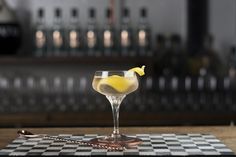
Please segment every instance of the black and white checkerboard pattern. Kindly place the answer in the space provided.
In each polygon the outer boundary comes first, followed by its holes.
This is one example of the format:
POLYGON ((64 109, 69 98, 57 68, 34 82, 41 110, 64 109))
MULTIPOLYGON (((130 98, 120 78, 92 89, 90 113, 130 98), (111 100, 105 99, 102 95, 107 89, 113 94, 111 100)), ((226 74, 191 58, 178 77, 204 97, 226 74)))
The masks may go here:
MULTIPOLYGON (((229 148, 214 136, 207 134, 138 134, 134 135, 130 135, 128 136, 141 138, 144 142, 136 148, 128 149, 121 151, 108 151, 105 149, 95 149, 89 146, 86 146, 68 143, 61 141, 57 141, 39 138, 24 139, 19 137, 13 141, 3 149, 0 151, 0 155, 8 156, 31 156, 35 155, 56 156, 72 155, 78 156, 105 155, 126 155, 145 156, 147 155, 154 156, 158 155, 163 156, 167 156, 171 155, 178 156, 204 155, 223 156, 232 156, 235 154, 229 148)), ((100 137, 96 134, 75 135, 65 134, 57 135, 61 137, 87 141, 93 138, 100 137)))

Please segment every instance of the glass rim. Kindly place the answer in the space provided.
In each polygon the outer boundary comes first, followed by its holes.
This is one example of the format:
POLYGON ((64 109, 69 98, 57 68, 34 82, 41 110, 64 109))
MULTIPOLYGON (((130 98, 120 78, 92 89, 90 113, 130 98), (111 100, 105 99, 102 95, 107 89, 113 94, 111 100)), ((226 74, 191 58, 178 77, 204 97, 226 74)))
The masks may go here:
POLYGON ((100 77, 104 77, 104 78, 109 76, 111 74, 116 75, 120 75, 121 77, 123 73, 123 75, 130 74, 124 77, 132 77, 136 76, 136 73, 134 71, 122 70, 110 70, 112 71, 106 70, 103 71, 101 70, 97 71, 95 71, 94 76, 100 77))
POLYGON ((123 72, 127 72, 136 73, 134 71, 124 70, 99 70, 94 72, 97 73, 102 72, 100 73, 104 72, 108 72, 110 73, 115 72, 113 73, 118 72, 116 73, 123 72))

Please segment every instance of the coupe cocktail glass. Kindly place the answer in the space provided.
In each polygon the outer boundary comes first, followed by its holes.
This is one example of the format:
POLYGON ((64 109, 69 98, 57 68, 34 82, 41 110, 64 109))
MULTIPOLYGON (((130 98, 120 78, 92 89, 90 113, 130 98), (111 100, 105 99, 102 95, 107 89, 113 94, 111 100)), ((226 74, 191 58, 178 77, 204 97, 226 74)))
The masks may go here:
POLYGON ((136 146, 142 142, 140 139, 126 136, 127 135, 120 134, 119 129, 119 111, 120 105, 123 99, 130 93, 131 93, 138 89, 139 83, 135 72, 131 71, 96 71, 94 76, 92 85, 94 90, 106 96, 110 103, 112 108, 113 117, 114 125, 114 129, 111 135, 105 137, 92 139, 91 142, 105 144, 113 144, 111 145, 118 144, 127 147, 131 147, 136 146))

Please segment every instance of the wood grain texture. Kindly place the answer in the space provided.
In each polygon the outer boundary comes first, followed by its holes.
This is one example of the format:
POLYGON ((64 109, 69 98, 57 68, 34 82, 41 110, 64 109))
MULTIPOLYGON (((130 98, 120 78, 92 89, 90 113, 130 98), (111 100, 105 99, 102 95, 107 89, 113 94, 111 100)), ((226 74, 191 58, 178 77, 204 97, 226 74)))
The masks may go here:
MULTIPOLYGON (((236 152, 236 127, 232 126, 203 126, 185 127, 187 126, 181 127, 178 126, 174 127, 123 127, 121 128, 121 132, 125 134, 147 133, 208 133, 214 135, 235 152, 236 152)), ((72 134, 85 134, 93 133, 104 134, 108 134, 112 132, 112 128, 104 127, 93 127, 87 128, 81 127, 78 127, 74 128, 1 128, 0 131, 0 148, 4 147, 10 142, 17 137, 17 133, 16 135, 17 130, 22 129, 28 130, 34 133, 52 134, 56 135, 57 134, 65 133, 72 134)))

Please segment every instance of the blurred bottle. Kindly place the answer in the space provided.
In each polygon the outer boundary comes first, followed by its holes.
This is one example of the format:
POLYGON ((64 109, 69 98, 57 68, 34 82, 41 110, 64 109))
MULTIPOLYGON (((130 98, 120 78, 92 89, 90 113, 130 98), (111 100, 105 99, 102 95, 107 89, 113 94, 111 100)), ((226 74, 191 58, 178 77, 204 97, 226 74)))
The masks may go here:
POLYGON ((206 106, 210 105, 206 103, 207 99, 207 94, 208 96, 206 88, 206 76, 204 75, 199 75, 197 78, 197 87, 195 93, 195 100, 199 101, 198 102, 198 109, 203 110, 205 107, 206 106))
POLYGON ((169 96, 168 96, 171 103, 172 108, 171 106, 171 108, 174 110, 178 110, 183 108, 183 103, 180 102, 181 95, 180 86, 179 87, 180 83, 180 78, 175 76, 173 76, 173 77, 169 79, 169 85, 170 83, 169 87, 170 93, 169 91, 169 96))
POLYGON ((170 81, 169 83, 170 77, 165 76, 161 75, 159 78, 158 83, 158 92, 160 104, 162 106, 162 110, 167 111, 172 109, 171 102, 170 102, 171 100, 169 99, 170 91, 170 81))
POLYGON ((46 28, 45 19, 45 12, 43 8, 39 8, 37 14, 37 18, 34 34, 34 40, 35 52, 35 56, 40 57, 45 56, 45 54, 47 51, 47 40, 48 40, 46 28))
POLYGON ((201 51, 194 56, 193 57, 191 60, 190 67, 191 74, 196 76, 197 75, 218 75, 221 73, 221 69, 222 67, 221 62, 216 52, 213 48, 213 37, 210 35, 206 35, 204 39, 203 47, 201 51))
POLYGON ((222 105, 220 103, 220 98, 219 100, 220 96, 217 88, 217 85, 219 82, 218 78, 215 76, 213 75, 205 79, 207 79, 206 86, 206 90, 207 96, 205 108, 208 110, 216 110, 221 111, 219 110, 223 111, 223 107, 221 110, 222 105))
POLYGON ((9 55, 16 54, 21 44, 21 31, 19 23, 17 21, 15 14, 8 6, 5 0, 0 0, 0 44, 0 55, 9 55))
POLYGON ((195 95, 196 89, 196 85, 194 89, 195 80, 192 78, 188 76, 186 78, 185 76, 184 85, 184 97, 185 101, 184 101, 186 108, 184 109, 189 110, 194 110, 198 107, 195 106, 198 106, 197 102, 195 100, 196 96, 195 95))
POLYGON ((165 53, 160 60, 160 67, 162 70, 161 74, 162 73, 164 75, 171 75, 180 76, 184 76, 188 73, 187 68, 187 56, 182 47, 182 42, 180 36, 176 34, 173 34, 170 38, 169 45, 165 53))
POLYGON ((65 37, 63 25, 62 16, 62 10, 60 8, 56 8, 54 11, 53 27, 52 28, 51 34, 52 40, 51 49, 53 54, 51 55, 58 56, 64 56, 67 55, 62 53, 64 53, 65 43, 65 37))
POLYGON ((107 56, 116 55, 114 54, 115 48, 115 34, 114 29, 112 23, 112 14, 113 14, 111 9, 109 8, 107 8, 105 13, 106 19, 105 28, 104 26, 103 35, 103 51, 105 56, 107 56))
POLYGON ((132 50, 133 43, 132 38, 132 30, 130 26, 130 13, 128 8, 124 8, 122 12, 122 20, 120 34, 120 51, 122 56, 135 56, 135 52, 133 51, 132 50))
POLYGON ((154 55, 157 56, 159 58, 161 58, 164 53, 165 53, 166 47, 166 40, 164 35, 162 34, 158 34, 157 36, 156 34, 155 45, 154 52, 155 50, 154 55))
POLYGON ((155 43, 154 52, 153 56, 154 55, 156 60, 155 67, 155 74, 158 76, 160 76, 162 71, 162 64, 161 60, 166 51, 166 40, 164 35, 162 34, 158 34, 157 36, 156 34, 155 43))
POLYGON ((70 12, 70 19, 67 34, 67 39, 68 43, 67 44, 67 48, 70 53, 70 55, 75 56, 82 56, 82 40, 81 35, 82 37, 81 30, 79 25, 78 14, 78 10, 76 8, 72 8, 70 12))
POLYGON ((230 106, 230 110, 234 112, 236 111, 236 99, 234 95, 235 95, 236 89, 236 49, 234 45, 231 49, 231 50, 228 61, 229 62, 228 69, 228 74, 226 78, 228 79, 226 79, 228 83, 227 89, 225 93, 226 93, 226 98, 225 96, 227 104, 230 106))
POLYGON ((138 52, 140 56, 152 56, 152 51, 150 49, 151 43, 149 42, 151 42, 150 38, 151 32, 150 34, 150 29, 147 18, 147 12, 146 8, 141 8, 140 11, 140 17, 138 27, 137 35, 136 40, 137 38, 137 44, 138 52))
POLYGON ((232 46, 234 47, 231 47, 231 49, 228 60, 228 74, 230 78, 235 78, 236 76, 236 47, 232 46))
POLYGON ((225 106, 226 107, 230 110, 232 111, 233 101, 233 93, 231 85, 231 80, 229 76, 227 74, 223 79, 223 93, 222 91, 223 95, 222 93, 223 97, 223 102, 225 106))
POLYGON ((98 56, 102 55, 98 52, 98 34, 96 20, 96 12, 94 8, 90 8, 89 11, 89 17, 88 28, 86 32, 86 41, 87 55, 90 56, 98 56))

